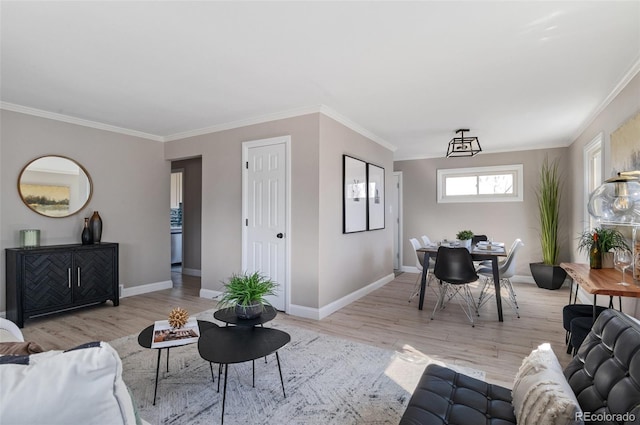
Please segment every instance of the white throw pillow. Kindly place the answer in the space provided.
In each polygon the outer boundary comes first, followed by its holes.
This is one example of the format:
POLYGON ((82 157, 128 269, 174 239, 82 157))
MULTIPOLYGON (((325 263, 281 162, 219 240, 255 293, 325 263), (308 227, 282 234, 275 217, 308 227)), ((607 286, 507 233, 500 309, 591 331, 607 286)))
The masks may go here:
POLYGON ((523 362, 516 376, 512 393, 514 409, 518 425, 572 425, 583 424, 580 406, 570 386, 564 377, 562 369, 554 353, 549 344, 543 344, 531 353, 523 362))
POLYGON ((23 357, 26 364, 0 364, 0 424, 40 424, 133 425, 137 423, 134 407, 126 386, 122 379, 122 363, 117 353, 109 344, 102 342, 97 346, 89 348, 80 348, 65 352, 59 351, 50 351, 23 357))

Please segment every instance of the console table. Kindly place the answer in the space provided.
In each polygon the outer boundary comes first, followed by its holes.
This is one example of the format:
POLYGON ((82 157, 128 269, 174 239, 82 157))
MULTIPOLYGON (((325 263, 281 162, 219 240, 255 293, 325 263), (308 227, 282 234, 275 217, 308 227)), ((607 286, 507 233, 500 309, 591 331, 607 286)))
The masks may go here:
POLYGON ((114 306, 119 306, 118 267, 118 243, 101 243, 89 245, 77 244, 6 249, 6 316, 21 328, 28 318, 99 303, 111 300, 114 306))
MULTIPOLYGON (((585 291, 594 296, 593 308, 594 312, 594 320, 596 315, 595 308, 597 295, 608 295, 610 299, 609 307, 611 308, 613 303, 612 298, 615 296, 640 298, 640 287, 637 283, 630 282, 628 286, 619 285, 623 274, 618 270, 609 268, 603 269, 591 269, 588 264, 578 263, 561 263, 560 267, 564 269, 574 282, 585 291)), ((569 296, 571 300, 572 289, 569 296)))

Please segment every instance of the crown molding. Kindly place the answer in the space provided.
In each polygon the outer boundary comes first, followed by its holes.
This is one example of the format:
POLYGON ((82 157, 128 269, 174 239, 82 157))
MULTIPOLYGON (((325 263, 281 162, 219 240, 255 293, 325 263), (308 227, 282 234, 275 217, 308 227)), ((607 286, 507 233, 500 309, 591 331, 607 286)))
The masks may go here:
POLYGON ((165 136, 161 136, 101 123, 43 110, 6 102, 0 102, 0 109, 17 112, 49 119, 78 125, 147 139, 162 142, 174 141, 207 134, 268 122, 316 113, 322 113, 365 137, 394 152, 398 148, 325 105, 316 105, 298 108, 218 125, 188 131, 165 136))
MULTIPOLYGON (((537 150, 542 150, 564 148, 570 145, 564 141, 556 143, 549 143, 532 146, 528 148, 519 147, 513 148, 505 148, 488 151, 482 150, 482 156, 487 155, 503 153, 528 151, 537 150)), ((394 157, 394 161, 409 161, 413 160, 436 159, 446 159, 446 152, 440 155, 411 155, 394 157)))
POLYGON ((333 110, 325 105, 320 105, 320 112, 329 117, 342 124, 365 137, 366 137, 393 152, 397 150, 396 146, 390 143, 371 132, 367 130, 363 127, 355 123, 346 117, 333 110))
POLYGON ((321 113, 344 125, 352 130, 390 150, 394 151, 398 148, 393 145, 328 107, 324 105, 313 105, 255 117, 251 118, 189 131, 166 136, 163 141, 173 141, 238 128, 284 119, 292 118, 315 113, 321 113))
POLYGON ((24 106, 2 101, 0 104, 0 109, 21 113, 44 118, 68 123, 96 129, 108 131, 146 139, 163 142, 164 138, 160 136, 120 127, 83 119, 66 115, 38 109, 24 106))
POLYGON ((610 93, 590 115, 572 136, 567 146, 576 141, 582 134, 595 120, 604 110, 640 71, 640 56, 627 72, 623 76, 610 93))
POLYGON ((317 105, 293 109, 285 111, 263 115, 251 118, 221 124, 169 135, 164 137, 164 141, 173 141, 223 131, 257 124, 300 116, 315 113, 319 113, 321 108, 317 105))

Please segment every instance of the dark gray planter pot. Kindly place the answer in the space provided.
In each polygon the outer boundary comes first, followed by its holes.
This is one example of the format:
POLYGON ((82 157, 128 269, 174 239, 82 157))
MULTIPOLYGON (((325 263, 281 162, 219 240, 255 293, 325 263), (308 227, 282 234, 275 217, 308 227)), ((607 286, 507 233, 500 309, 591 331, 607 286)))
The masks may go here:
POLYGON ((556 290, 561 287, 566 277, 566 271, 557 265, 547 265, 543 263, 530 263, 530 268, 532 276, 538 287, 550 290, 556 290))
POLYGON ((262 314, 263 308, 262 303, 255 303, 250 305, 244 306, 237 304, 235 306, 235 312, 239 319, 254 319, 258 317, 262 314))

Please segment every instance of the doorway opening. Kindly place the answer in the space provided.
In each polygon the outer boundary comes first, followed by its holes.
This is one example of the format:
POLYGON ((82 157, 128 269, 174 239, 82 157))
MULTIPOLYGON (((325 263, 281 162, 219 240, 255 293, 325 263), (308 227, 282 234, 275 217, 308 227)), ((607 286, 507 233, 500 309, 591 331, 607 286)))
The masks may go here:
POLYGON ((183 254, 182 250, 183 226, 183 179, 184 169, 172 169, 171 174, 170 196, 171 244, 171 269, 172 273, 182 273, 182 260, 183 254))
POLYGON ((402 206, 403 202, 402 197, 402 172, 393 172, 393 188, 391 194, 391 209, 393 224, 394 243, 393 256, 394 274, 397 276, 402 273, 403 259, 402 238, 403 233, 402 210, 402 206))
POLYGON ((171 223, 171 276, 174 288, 199 296, 201 284, 202 196, 202 157, 171 161, 171 190, 170 201, 171 223))

